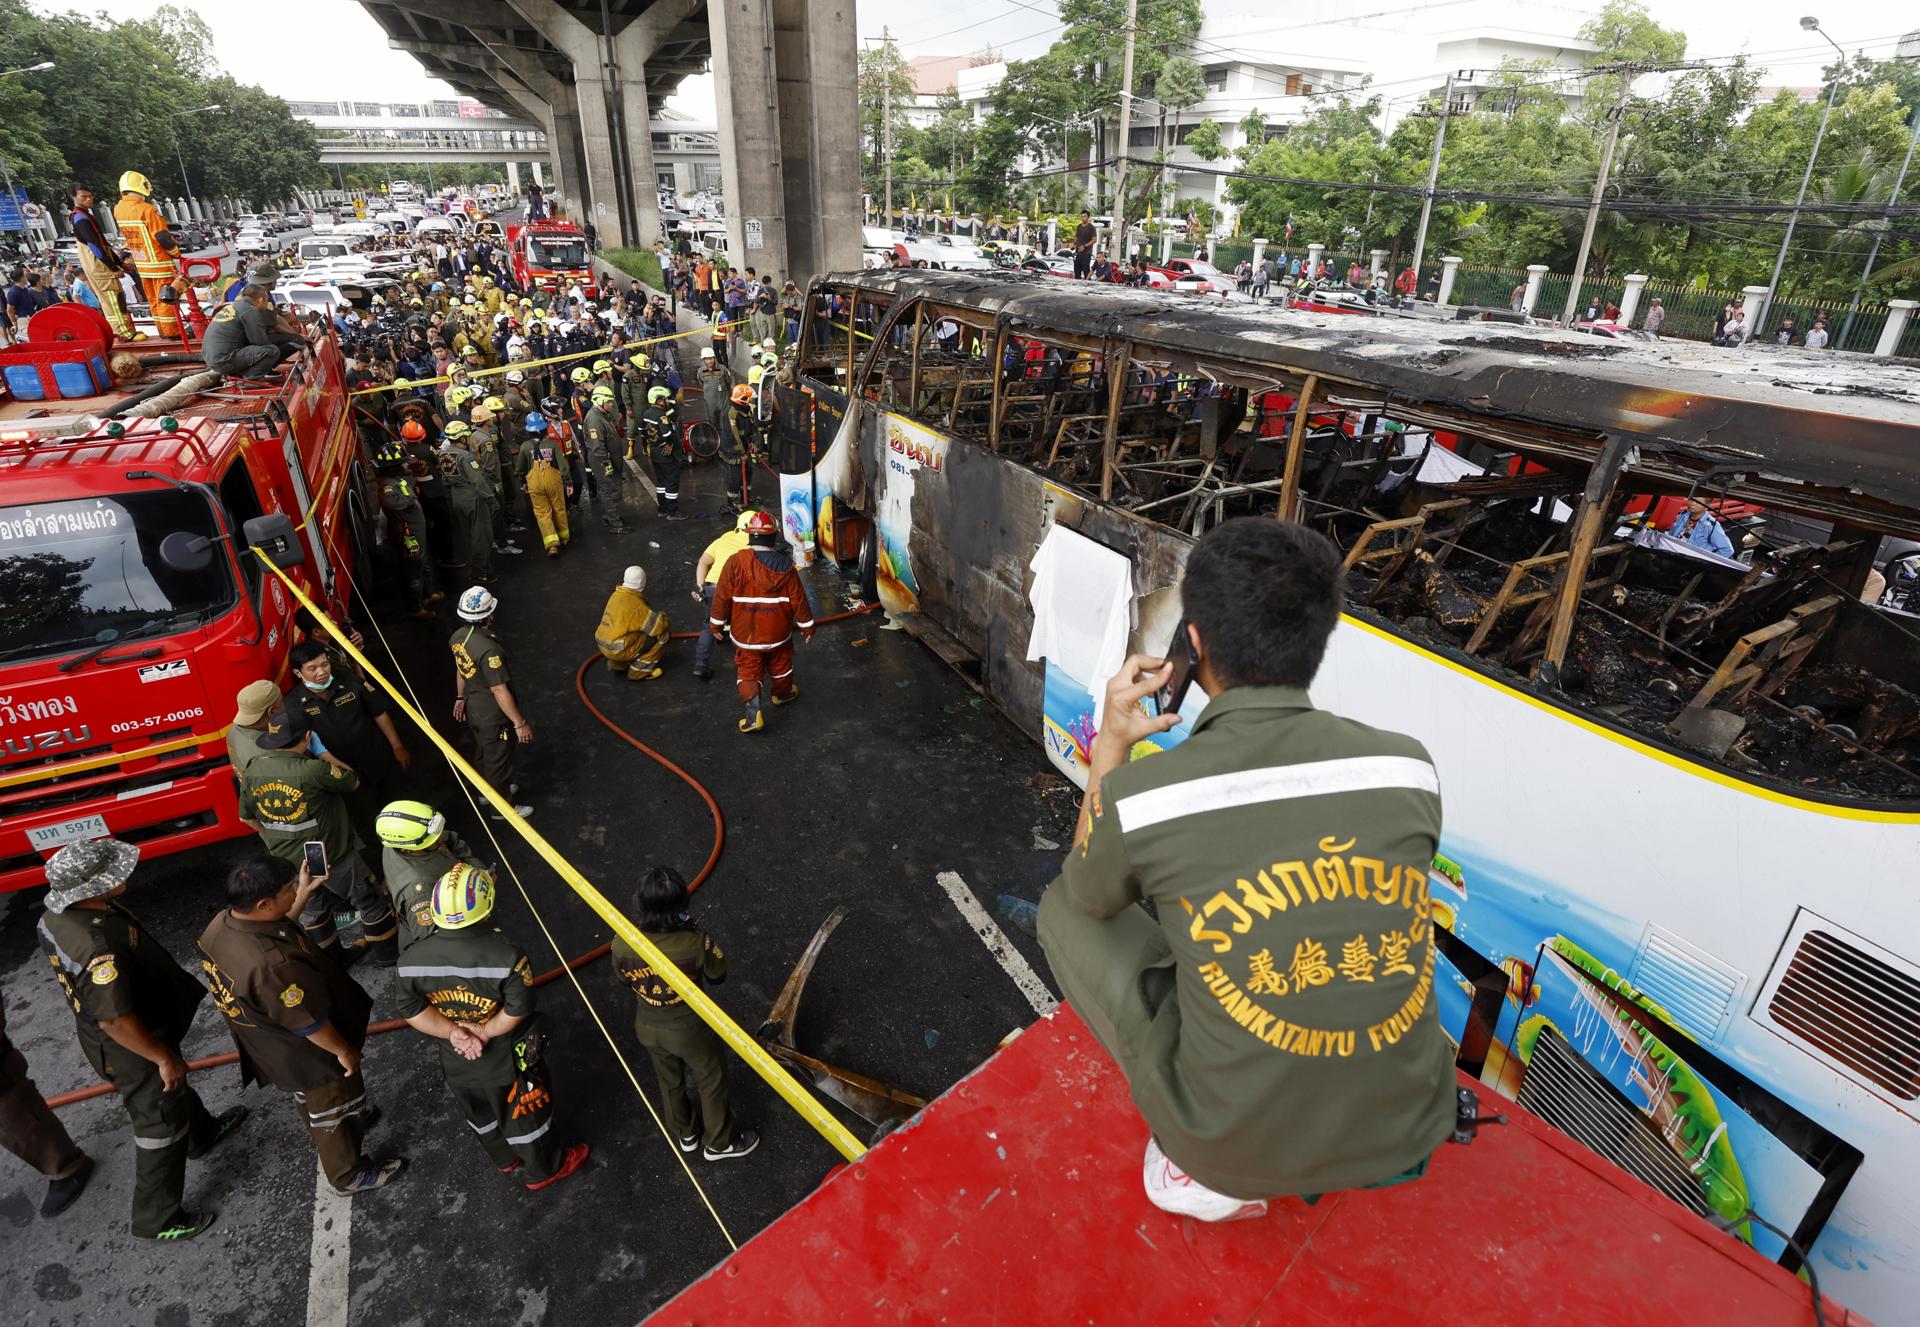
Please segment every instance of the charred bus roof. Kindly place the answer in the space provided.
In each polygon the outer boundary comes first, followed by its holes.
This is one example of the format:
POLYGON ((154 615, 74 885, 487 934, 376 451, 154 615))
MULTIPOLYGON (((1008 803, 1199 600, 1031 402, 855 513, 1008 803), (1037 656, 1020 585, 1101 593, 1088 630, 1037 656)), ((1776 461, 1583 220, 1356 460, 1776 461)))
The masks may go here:
POLYGON ((1679 467, 1664 478, 1684 489, 1706 477, 1714 493, 1920 537, 1920 362, 1755 345, 1736 352, 1686 342, 1609 342, 1562 330, 1495 324, 1314 314, 1027 274, 895 270, 827 275, 820 284, 977 309, 1016 329, 1023 324, 1099 342, 1139 341, 1188 358, 1238 386, 1257 386, 1260 368, 1315 375, 1331 391, 1346 383, 1402 409, 1458 414, 1459 426, 1483 433, 1503 420, 1517 426, 1501 440, 1522 451, 1591 465, 1607 435, 1632 437, 1642 453, 1627 463, 1644 478, 1659 479, 1660 459, 1679 467))

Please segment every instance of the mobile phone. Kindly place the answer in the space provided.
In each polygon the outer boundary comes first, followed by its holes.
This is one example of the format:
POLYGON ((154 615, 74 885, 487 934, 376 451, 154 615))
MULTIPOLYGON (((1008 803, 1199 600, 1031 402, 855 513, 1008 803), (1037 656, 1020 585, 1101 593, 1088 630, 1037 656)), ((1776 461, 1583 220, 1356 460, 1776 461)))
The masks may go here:
POLYGON ((1168 682, 1154 693, 1158 713, 1165 714, 1178 712, 1192 680, 1192 671, 1197 662, 1187 630, 1187 621, 1183 618, 1175 629, 1169 648, 1168 660, 1173 666, 1168 682))
POLYGON ((324 878, 330 873, 324 845, 321 841, 307 841, 303 844, 304 864, 309 876, 314 879, 324 878))

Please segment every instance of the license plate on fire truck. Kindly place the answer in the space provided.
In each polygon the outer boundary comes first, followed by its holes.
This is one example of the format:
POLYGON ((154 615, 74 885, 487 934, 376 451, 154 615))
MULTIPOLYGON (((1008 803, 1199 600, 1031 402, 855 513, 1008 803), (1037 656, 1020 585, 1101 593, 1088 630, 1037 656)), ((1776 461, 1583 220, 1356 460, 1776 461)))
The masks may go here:
POLYGON ((95 814, 51 825, 34 827, 27 830, 29 844, 35 850, 44 852, 59 848, 69 843, 107 837, 110 832, 102 816, 95 814))

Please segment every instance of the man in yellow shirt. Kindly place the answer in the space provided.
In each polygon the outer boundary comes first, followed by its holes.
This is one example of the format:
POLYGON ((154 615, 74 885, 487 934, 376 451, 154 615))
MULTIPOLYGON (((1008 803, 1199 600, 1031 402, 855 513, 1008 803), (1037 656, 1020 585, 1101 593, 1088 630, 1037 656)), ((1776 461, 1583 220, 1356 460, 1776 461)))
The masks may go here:
POLYGON ((701 628, 696 644, 692 675, 703 682, 712 677, 709 661, 714 641, 710 623, 712 599, 722 571, 727 562, 734 554, 747 547, 746 524, 755 511, 749 509, 741 512, 732 531, 723 534, 711 542, 703 552, 697 564, 692 597, 702 605, 701 628))

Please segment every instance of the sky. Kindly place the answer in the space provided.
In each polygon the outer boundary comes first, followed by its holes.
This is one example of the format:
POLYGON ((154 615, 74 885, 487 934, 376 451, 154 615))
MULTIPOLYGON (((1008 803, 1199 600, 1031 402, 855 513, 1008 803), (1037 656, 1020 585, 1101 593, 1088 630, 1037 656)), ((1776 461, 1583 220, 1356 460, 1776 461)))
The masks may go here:
MULTIPOLYGON (((425 76, 412 56, 388 49, 378 24, 353 0, 306 0, 297 35, 277 17, 280 6, 255 0, 178 0, 208 23, 220 63, 234 76, 289 99, 422 101, 452 95, 444 85, 425 76)), ((1822 59, 1816 54, 1778 57, 1777 52, 1805 52, 1819 44, 1818 35, 1801 31, 1799 17, 1812 12, 1844 48, 1889 57, 1897 35, 1920 27, 1920 15, 1907 0, 1648 0, 1654 19, 1687 32, 1690 56, 1717 56, 1744 52, 1767 55, 1771 84, 1802 85, 1817 82, 1822 59)), ((907 55, 969 54, 989 44, 1015 58, 1043 52, 1060 29, 1050 0, 856 0, 861 38, 879 41, 884 27, 907 55)), ((687 81, 670 105, 702 121, 714 118, 712 79, 703 75, 687 81)), ((127 19, 150 15, 160 0, 86 0, 74 7, 127 19)), ((1404 8, 1411 0, 1381 0, 1381 10, 1404 8)), ((31 0, 39 9, 68 7, 31 0)), ((1233 0, 1221 0, 1221 9, 1237 8, 1233 0)))

